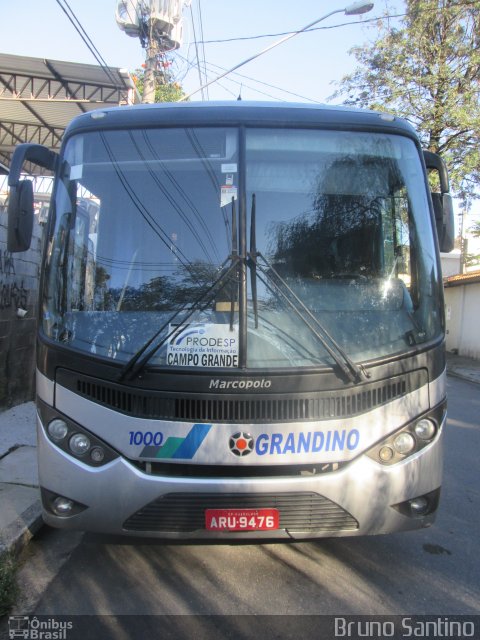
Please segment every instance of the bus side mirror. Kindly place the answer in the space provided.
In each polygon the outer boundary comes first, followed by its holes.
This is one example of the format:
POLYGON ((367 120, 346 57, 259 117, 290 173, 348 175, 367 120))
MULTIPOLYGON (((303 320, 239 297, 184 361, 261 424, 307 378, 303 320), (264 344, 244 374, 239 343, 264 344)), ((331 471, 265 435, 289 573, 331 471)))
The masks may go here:
POLYGON ((454 216, 452 196, 449 192, 449 181, 446 167, 442 159, 437 154, 424 150, 424 157, 427 170, 433 170, 438 173, 440 184, 440 193, 434 192, 431 193, 436 225, 439 247, 441 252, 449 252, 453 250, 455 237, 454 228, 454 216))
POLYGON ((440 243, 440 251, 445 252, 451 252, 454 247, 455 236, 454 225, 454 216, 452 196, 448 193, 444 193, 442 197, 442 207, 443 217, 442 221, 443 225, 443 231, 440 243))
POLYGON ((58 155, 41 145, 25 143, 17 146, 12 157, 9 173, 8 183, 10 190, 8 204, 8 225, 7 248, 10 253, 25 251, 30 247, 33 227, 34 211, 33 185, 31 181, 20 178, 23 163, 29 161, 51 171, 55 171, 58 155))
POLYGON ((34 215, 34 207, 33 186, 31 181, 26 179, 19 181, 15 187, 11 187, 8 204, 8 225, 7 248, 10 253, 19 252, 28 250, 31 243, 34 215))

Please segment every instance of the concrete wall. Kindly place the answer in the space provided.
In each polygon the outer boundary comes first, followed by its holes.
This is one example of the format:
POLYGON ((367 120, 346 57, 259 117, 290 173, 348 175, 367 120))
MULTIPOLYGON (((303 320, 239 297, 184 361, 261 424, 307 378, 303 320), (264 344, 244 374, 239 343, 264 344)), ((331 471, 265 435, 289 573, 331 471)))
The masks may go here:
POLYGON ((455 250, 450 253, 440 253, 442 272, 443 277, 446 277, 459 274, 460 272, 460 250, 455 250))
POLYGON ((458 351, 459 355, 480 359, 480 332, 479 328, 480 314, 480 283, 472 283, 445 288, 445 303, 447 334, 446 339, 446 347, 448 351, 458 351))
POLYGON ((7 250, 7 214, 3 205, 0 209, 0 409, 12 406, 34 398, 35 380, 35 345, 41 246, 43 229, 35 220, 34 227, 34 234, 30 251, 10 255, 7 250), (23 318, 19 317, 19 309, 27 312, 23 318))

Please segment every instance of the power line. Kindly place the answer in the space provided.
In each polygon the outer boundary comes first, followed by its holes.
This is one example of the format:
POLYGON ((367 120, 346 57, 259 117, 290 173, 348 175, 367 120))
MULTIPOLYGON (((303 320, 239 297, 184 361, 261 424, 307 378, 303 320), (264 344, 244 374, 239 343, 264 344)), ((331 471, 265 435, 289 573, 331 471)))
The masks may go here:
MULTIPOLYGON (((318 104, 321 104, 321 102, 278 86, 265 82, 237 72, 230 74, 259 84, 303 100, 318 104)), ((242 86, 273 99, 278 99, 277 97, 237 80, 233 80, 232 78, 225 78, 225 80, 236 84, 237 85, 242 86)), ((223 71, 226 69, 219 65, 210 62, 208 65, 214 73, 213 68, 223 71)), ((194 65, 178 53, 176 54, 189 65, 189 69, 194 65)), ((236 95, 224 86, 217 83, 218 84, 227 91, 233 95, 236 95)))
MULTIPOLYGON (((198 43, 196 34, 195 23, 193 13, 192 5, 190 5, 190 9, 192 26, 193 35, 195 48, 196 58, 196 63, 198 71, 200 85, 204 84, 202 77, 202 73, 201 64, 198 47, 198 43)), ((203 85, 201 91, 203 101, 205 98, 203 85)))
MULTIPOLYGON (((253 40, 265 38, 278 37, 290 35, 296 33, 295 29, 290 31, 264 34, 260 34, 252 36, 248 36, 222 39, 218 39, 202 41, 199 41, 199 44, 211 44, 253 40)), ((347 26, 355 25, 356 26, 373 22, 389 17, 390 18, 405 17, 408 14, 402 13, 403 14, 398 14, 367 19, 355 22, 350 21, 333 25, 309 28, 302 32, 305 33, 314 32, 320 30, 329 30, 347 26)))
POLYGON ((294 37, 303 33, 312 27, 335 14, 344 12, 347 15, 357 15, 365 13, 371 10, 374 5, 364 0, 355 3, 349 7, 341 9, 335 9, 318 18, 312 22, 272 43, 260 51, 250 56, 233 67, 191 92, 187 95, 180 99, 180 101, 185 101, 198 92, 237 70, 241 67, 253 61, 294 37))
MULTIPOLYGON (((406 17, 409 14, 405 13, 387 14, 380 16, 362 20, 357 22, 351 22, 341 23, 334 25, 326 25, 319 27, 315 27, 305 30, 304 33, 312 32, 320 30, 330 30, 345 26, 360 25, 390 19, 406 17)), ((265 38, 285 36, 295 33, 295 31, 286 31, 277 33, 259 34, 252 36, 247 36, 231 38, 199 41, 199 44, 211 44, 253 40, 265 38)), ((475 7, 480 5, 480 1, 476 0, 464 1, 460 3, 451 3, 445 10, 457 8, 464 8, 470 6, 475 7)), ((419 11, 426 12, 437 13, 440 11, 435 8, 423 8, 419 11)))
POLYGON ((63 6, 60 0, 56 0, 59 6, 65 14, 92 54, 106 74, 112 85, 117 86, 118 82, 105 61, 89 36, 81 24, 78 18, 66 0, 63 0, 65 6, 63 6))
MULTIPOLYGON (((240 88, 245 87, 255 92, 263 95, 275 100, 280 99, 268 93, 239 81, 227 77, 223 79, 228 82, 231 82, 239 86, 240 88)), ((235 93, 230 89, 220 82, 216 82, 219 86, 234 97, 237 97, 238 91, 235 93)), ((211 74, 217 73, 218 72, 212 68, 223 70, 225 69, 219 66, 212 63, 208 63, 211 68, 211 74)), ((253 82, 257 82, 262 85, 263 83, 252 78, 253 82)), ((280 91, 285 91, 279 87, 272 87, 280 91)), ((210 78, 206 73, 206 81, 210 78)))
MULTIPOLYGON (((293 96, 299 98, 303 100, 307 100, 314 103, 321 104, 321 101, 316 100, 277 86, 263 81, 258 80, 249 76, 236 72, 231 74, 257 83, 293 96)), ((221 70, 225 70, 225 68, 220 66, 213 63, 209 63, 211 67, 215 67, 221 70)), ((255 88, 245 85, 246 87, 258 92, 264 93, 255 88)), ((264 95, 271 97, 273 97, 265 93, 264 95)), ((238 85, 243 83, 237 82, 238 85)), ((231 80, 232 82, 236 81, 231 80)))
MULTIPOLYGON (((206 76, 206 59, 204 38, 203 23, 202 13, 201 0, 197 0, 198 2, 198 12, 200 28, 200 37, 202 38, 201 42, 202 46, 202 53, 205 78, 206 76)), ((206 90, 207 100, 209 99, 209 89, 207 86, 206 90)))

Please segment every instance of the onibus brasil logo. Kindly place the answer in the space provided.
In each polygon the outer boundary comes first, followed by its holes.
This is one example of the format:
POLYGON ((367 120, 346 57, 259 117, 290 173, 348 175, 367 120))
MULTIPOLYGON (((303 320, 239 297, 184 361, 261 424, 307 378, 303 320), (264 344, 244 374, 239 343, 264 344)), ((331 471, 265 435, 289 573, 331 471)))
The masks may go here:
POLYGON ((61 621, 54 618, 44 617, 40 618, 21 615, 14 615, 9 617, 8 623, 9 631, 9 639, 12 640, 19 638, 26 640, 67 640, 68 637, 67 632, 73 628, 73 623, 70 621, 61 621))

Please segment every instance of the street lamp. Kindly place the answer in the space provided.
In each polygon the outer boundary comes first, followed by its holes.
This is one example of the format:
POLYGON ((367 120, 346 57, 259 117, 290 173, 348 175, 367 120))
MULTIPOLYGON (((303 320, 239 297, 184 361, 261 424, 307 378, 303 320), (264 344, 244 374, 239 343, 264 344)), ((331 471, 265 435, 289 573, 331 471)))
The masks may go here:
POLYGON ((359 15, 369 12, 374 6, 374 2, 367 2, 363 0, 359 0, 341 9, 334 10, 326 14, 320 18, 310 23, 297 31, 291 33, 270 45, 261 51, 243 61, 206 83, 199 87, 189 94, 180 99, 181 102, 187 100, 192 96, 231 73, 283 43, 297 35, 309 29, 320 22, 335 14, 343 12, 346 15, 359 15))

